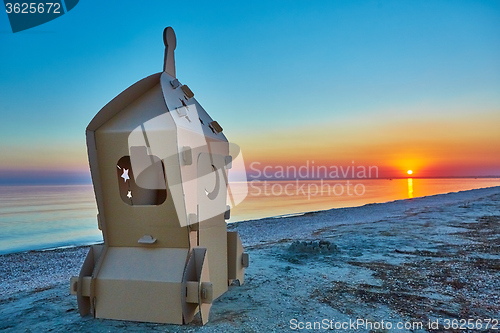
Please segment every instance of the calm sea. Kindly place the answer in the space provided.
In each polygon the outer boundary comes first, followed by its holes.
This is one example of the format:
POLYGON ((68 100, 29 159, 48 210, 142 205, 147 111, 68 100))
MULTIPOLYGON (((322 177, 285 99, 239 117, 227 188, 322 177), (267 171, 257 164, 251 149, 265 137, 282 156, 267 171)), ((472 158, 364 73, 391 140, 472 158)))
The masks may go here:
MULTIPOLYGON (((247 198, 243 202, 232 209, 230 222, 274 216, 280 216, 333 208, 358 206, 370 203, 386 202, 401 199, 496 186, 500 186, 500 178, 471 179, 398 179, 390 180, 382 179, 339 181, 254 181, 249 183, 247 198)), ((97 227, 96 216, 97 212, 92 185, 72 185, 70 186, 0 186, 0 254, 30 250, 95 243, 103 240, 97 227)), ((232 184, 232 193, 245 193, 244 184, 232 184)))

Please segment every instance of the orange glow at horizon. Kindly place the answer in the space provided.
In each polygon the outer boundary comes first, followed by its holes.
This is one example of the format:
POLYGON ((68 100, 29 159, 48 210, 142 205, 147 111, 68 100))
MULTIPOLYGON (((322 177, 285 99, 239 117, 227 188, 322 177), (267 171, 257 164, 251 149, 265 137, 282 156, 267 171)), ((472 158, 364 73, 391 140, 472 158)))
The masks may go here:
POLYGON ((392 120, 374 118, 370 119, 358 119, 354 122, 343 122, 342 126, 329 124, 306 125, 299 128, 276 129, 268 132, 263 131, 258 135, 246 136, 236 133, 232 138, 241 148, 247 168, 253 162, 259 162, 263 166, 304 166, 308 161, 311 166, 313 161, 315 166, 378 166, 379 178, 386 178, 415 176, 414 170, 418 170, 418 177, 492 176, 500 176, 500 133, 496 127, 500 119, 500 112, 485 111, 472 118, 463 115, 447 118, 439 113, 434 117, 408 119, 400 118, 392 120), (407 133, 415 133, 411 137, 407 133))

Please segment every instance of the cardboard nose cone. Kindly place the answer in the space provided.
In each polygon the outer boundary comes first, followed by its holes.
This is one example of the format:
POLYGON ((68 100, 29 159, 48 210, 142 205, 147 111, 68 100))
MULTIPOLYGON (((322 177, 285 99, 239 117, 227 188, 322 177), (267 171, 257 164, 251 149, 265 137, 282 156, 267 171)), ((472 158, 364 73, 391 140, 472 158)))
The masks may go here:
POLYGON ((165 48, 165 59, 163 71, 169 74, 173 77, 176 78, 175 67, 175 58, 174 51, 177 45, 175 33, 171 27, 164 28, 163 37, 165 48))
POLYGON ((237 233, 227 231, 225 216, 229 216, 227 207, 228 179, 229 144, 220 125, 212 119, 194 97, 194 93, 176 78, 175 61, 176 36, 172 28, 168 26, 163 33, 165 55, 163 72, 151 75, 134 84, 113 99, 97 113, 88 126, 86 131, 89 162, 98 210, 98 226, 103 234, 104 244, 92 246, 78 276, 70 280, 70 291, 77 296, 80 314, 98 318, 149 322, 183 324, 190 322, 196 314, 200 313, 202 325, 208 322, 211 302, 228 290, 228 284, 235 280, 244 281, 244 270, 248 265, 248 259, 237 233))

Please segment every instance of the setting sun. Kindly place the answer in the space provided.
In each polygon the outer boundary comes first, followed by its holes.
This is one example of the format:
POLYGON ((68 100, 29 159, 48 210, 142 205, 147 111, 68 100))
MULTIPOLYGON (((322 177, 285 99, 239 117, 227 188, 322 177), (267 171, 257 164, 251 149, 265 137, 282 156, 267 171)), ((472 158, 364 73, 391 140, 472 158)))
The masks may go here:
POLYGON ((410 176, 413 172, 412 170, 408 170, 407 172, 410 176))

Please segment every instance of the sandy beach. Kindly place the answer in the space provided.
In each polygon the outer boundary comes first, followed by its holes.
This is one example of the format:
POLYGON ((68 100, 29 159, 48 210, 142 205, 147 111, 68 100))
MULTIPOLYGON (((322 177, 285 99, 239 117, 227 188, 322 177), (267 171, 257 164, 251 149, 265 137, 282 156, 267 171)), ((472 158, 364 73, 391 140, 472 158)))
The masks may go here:
POLYGON ((140 332, 144 331, 177 332, 256 332, 308 331, 308 326, 340 332, 457 332, 500 331, 500 322, 494 330, 494 320, 500 321, 500 187, 489 188, 348 208, 335 209, 285 218, 271 218, 230 224, 229 228, 239 232, 250 258, 250 266, 246 271, 246 280, 244 286, 232 286, 229 291, 213 303, 209 323, 202 327, 198 318, 188 325, 182 326, 81 318, 77 311, 76 298, 69 294, 69 278, 78 273, 88 248, 83 247, 0 255, 0 330, 7 332, 140 332), (352 322, 364 325, 352 327, 352 322))

